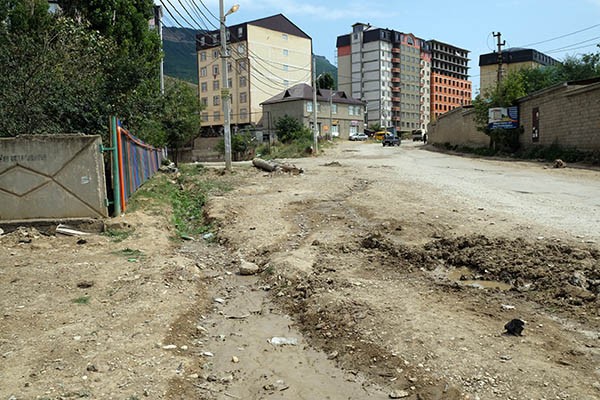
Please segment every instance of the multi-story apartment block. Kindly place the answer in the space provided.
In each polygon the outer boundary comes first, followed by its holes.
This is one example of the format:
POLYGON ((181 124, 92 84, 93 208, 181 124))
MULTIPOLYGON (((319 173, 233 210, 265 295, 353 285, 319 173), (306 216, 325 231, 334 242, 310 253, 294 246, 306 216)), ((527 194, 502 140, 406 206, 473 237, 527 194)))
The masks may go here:
MULTIPOLYGON (((299 83, 310 83, 312 68, 312 39, 282 14, 272 16, 227 27, 227 39, 229 43, 228 82, 232 102, 231 113, 231 122, 233 129, 250 125, 264 125, 261 103, 289 87, 299 83)), ((199 83, 199 99, 204 108, 201 114, 203 131, 220 132, 224 123, 222 107, 222 69, 220 36, 219 30, 198 33, 196 42, 199 83)))
MULTIPOLYGON (((457 81, 457 88, 462 88, 464 93, 468 88, 470 102, 470 82, 466 81, 467 51, 443 44, 445 46, 462 52, 460 61, 451 59, 444 53, 447 49, 441 47, 442 43, 435 41, 426 41, 411 34, 388 29, 374 28, 367 24, 355 23, 351 34, 338 36, 337 41, 338 80, 340 89, 352 94, 352 97, 361 99, 367 103, 367 112, 366 121, 367 125, 378 124, 385 127, 392 126, 401 131, 410 131, 416 129, 426 130, 434 107, 434 101, 440 98, 432 95, 434 72, 441 76, 450 76, 457 81), (465 70, 456 71, 458 65, 464 63, 465 70), (437 47, 434 52, 432 45, 437 47), (462 84, 459 79, 465 80, 462 84)), ((466 102, 459 100, 449 100, 446 93, 447 111, 466 102)))
POLYGON ((440 42, 436 40, 428 41, 432 54, 431 93, 431 107, 434 118, 444 113, 461 106, 471 104, 472 94, 472 85, 468 78, 468 55, 469 51, 452 45, 440 42))
POLYGON ((480 90, 482 94, 486 91, 495 87, 498 81, 498 69, 500 65, 500 69, 501 76, 505 76, 512 71, 527 68, 537 68, 547 66, 555 65, 559 62, 551 57, 532 49, 513 48, 505 50, 500 53, 496 52, 484 54, 479 56, 480 78, 480 90))

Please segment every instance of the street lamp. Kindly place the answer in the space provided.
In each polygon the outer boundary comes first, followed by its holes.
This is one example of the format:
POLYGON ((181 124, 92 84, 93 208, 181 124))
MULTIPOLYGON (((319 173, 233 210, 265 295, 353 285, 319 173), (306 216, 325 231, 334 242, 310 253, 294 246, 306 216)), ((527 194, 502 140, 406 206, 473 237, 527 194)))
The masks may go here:
POLYGON ((230 103, 230 89, 228 83, 227 59, 229 55, 227 51, 226 40, 226 32, 225 21, 227 16, 235 12, 239 9, 239 5, 235 3, 225 14, 223 0, 219 0, 220 10, 220 32, 221 50, 223 86, 221 91, 222 105, 224 116, 224 133, 225 155, 225 166, 227 171, 231 171, 232 152, 231 148, 230 103))

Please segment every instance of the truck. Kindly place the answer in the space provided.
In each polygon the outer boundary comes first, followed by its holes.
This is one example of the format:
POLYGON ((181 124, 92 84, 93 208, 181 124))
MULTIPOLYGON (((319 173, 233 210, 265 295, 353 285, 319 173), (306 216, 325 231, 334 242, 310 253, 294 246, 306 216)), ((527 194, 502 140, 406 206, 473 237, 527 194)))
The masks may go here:
POLYGON ((382 144, 384 147, 387 146, 400 146, 400 138, 397 136, 393 134, 388 133, 383 137, 382 144))

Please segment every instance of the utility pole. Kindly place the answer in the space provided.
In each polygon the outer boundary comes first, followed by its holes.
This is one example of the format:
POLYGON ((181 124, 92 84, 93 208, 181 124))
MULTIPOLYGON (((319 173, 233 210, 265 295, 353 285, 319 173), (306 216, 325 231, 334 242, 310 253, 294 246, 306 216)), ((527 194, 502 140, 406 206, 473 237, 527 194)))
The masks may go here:
POLYGON ((313 79, 313 123, 314 149, 313 151, 314 155, 318 155, 318 137, 317 114, 317 99, 316 76, 316 58, 313 53, 313 75, 312 73, 313 79))
POLYGON ((501 83, 502 77, 502 62, 503 64, 502 48, 505 44, 505 40, 501 42, 501 32, 493 32, 493 36, 497 38, 498 56, 498 61, 497 82, 497 87, 499 87, 501 83))
POLYGON ((333 140, 333 134, 332 115, 332 106, 333 104, 332 99, 334 92, 332 87, 330 91, 329 105, 329 109, 330 113, 329 118, 329 130, 328 135, 330 140, 333 140))
MULTIPOLYGON (((162 19, 163 13, 161 5, 155 5, 155 17, 158 31, 161 45, 161 48, 163 48, 163 26, 162 19)), ((160 61, 160 91, 164 96, 164 55, 160 61)))
POLYGON ((231 171, 232 157, 231 141, 230 106, 231 98, 228 83, 228 79, 227 60, 229 56, 226 43, 227 42, 225 22, 226 16, 236 11, 239 7, 239 5, 234 5, 226 14, 224 11, 224 0, 219 0, 220 10, 220 34, 221 48, 222 70, 222 86, 221 93, 222 105, 224 116, 224 130, 225 164, 226 171, 231 171))

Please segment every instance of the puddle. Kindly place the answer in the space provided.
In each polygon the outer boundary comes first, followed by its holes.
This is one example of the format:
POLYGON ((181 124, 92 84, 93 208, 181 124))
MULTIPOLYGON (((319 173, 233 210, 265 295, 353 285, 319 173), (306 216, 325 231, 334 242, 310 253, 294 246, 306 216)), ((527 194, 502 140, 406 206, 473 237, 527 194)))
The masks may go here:
POLYGON ((498 289, 503 291, 507 291, 511 289, 513 285, 503 282, 490 280, 470 279, 476 274, 468 268, 464 267, 462 268, 456 268, 449 271, 447 275, 448 279, 455 282, 459 283, 460 285, 482 289, 498 289))

